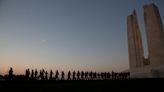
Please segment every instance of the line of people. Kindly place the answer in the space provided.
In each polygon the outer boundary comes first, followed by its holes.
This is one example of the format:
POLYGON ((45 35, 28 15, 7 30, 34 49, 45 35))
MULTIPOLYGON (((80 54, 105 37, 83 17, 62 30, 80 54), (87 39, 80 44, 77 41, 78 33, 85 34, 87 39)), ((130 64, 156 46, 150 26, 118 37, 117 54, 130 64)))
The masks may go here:
POLYGON ((113 72, 95 72, 89 71, 91 72, 85 71, 86 72, 82 71, 72 71, 74 72, 68 71, 66 74, 63 70, 60 74, 58 70, 55 71, 55 74, 51 69, 49 72, 43 69, 42 69, 38 71, 37 69, 33 70, 32 68, 31 72, 28 68, 27 70, 26 68, 25 75, 14 75, 13 73, 13 69, 11 68, 10 67, 9 74, 4 76, 5 78, 5 80, 101 80, 118 79, 126 79, 130 77, 130 73, 129 72, 121 73, 123 72, 119 73, 118 73, 111 71, 113 72))

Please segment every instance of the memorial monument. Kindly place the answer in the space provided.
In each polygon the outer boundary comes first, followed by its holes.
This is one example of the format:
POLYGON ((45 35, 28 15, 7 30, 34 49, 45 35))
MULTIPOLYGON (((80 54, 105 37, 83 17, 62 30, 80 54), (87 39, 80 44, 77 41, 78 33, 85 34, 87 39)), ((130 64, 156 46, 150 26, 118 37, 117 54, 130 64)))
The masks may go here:
POLYGON ((148 5, 144 5, 144 15, 145 29, 147 38, 148 50, 148 54, 149 52, 148 58, 145 58, 144 55, 142 44, 142 40, 139 27, 137 20, 137 15, 135 9, 132 14, 127 17, 127 22, 128 40, 129 59, 130 70, 130 74, 132 78, 155 78, 164 77, 164 31, 163 26, 158 8, 155 4, 150 4, 148 5))

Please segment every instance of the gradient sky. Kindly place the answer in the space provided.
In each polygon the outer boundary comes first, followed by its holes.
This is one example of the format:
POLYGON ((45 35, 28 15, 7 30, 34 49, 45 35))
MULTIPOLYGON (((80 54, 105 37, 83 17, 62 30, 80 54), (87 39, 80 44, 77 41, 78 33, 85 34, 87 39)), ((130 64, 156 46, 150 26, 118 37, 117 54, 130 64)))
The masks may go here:
MULTIPOLYGON (((128 52, 127 39, 127 32, 126 17, 133 11, 134 7, 137 11, 141 32, 144 40, 143 43, 145 49, 146 47, 146 43, 144 30, 143 9, 143 4, 150 4, 153 0, 0 0, 0 74, 7 73, 10 66, 14 68, 14 73, 24 73, 25 69, 29 68, 33 69, 37 68, 38 69, 44 68, 48 70, 53 69, 54 71, 57 69, 66 71, 70 70, 107 71, 115 70, 113 71, 120 71, 125 70, 129 68, 128 52)), ((164 0, 154 0, 156 5, 158 6, 162 17, 162 21, 164 21, 164 11, 161 9, 164 9, 164 0)), ((145 56, 147 56, 147 48, 145 50, 145 56)))

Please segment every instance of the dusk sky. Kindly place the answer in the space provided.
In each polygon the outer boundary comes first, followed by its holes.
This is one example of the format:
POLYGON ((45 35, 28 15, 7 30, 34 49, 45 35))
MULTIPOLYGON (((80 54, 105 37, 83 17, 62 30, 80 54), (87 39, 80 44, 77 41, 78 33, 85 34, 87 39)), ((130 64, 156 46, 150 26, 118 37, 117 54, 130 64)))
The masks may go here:
MULTIPOLYGON (((152 3, 153 0, 0 0, 0 74, 8 73, 9 67, 13 67, 15 73, 24 73, 25 69, 29 68, 32 69, 41 69, 43 68, 49 71, 51 69, 56 70, 57 68, 60 72, 62 70, 66 71, 70 70, 99 71, 122 71, 128 69, 129 67, 127 35, 127 28, 126 19, 129 14, 135 9, 136 9, 140 26, 141 33, 144 40, 143 43, 145 50, 145 56, 148 56, 145 37, 143 13, 143 5, 152 3)), ((154 0, 160 11, 161 17, 164 23, 164 0, 154 0)))

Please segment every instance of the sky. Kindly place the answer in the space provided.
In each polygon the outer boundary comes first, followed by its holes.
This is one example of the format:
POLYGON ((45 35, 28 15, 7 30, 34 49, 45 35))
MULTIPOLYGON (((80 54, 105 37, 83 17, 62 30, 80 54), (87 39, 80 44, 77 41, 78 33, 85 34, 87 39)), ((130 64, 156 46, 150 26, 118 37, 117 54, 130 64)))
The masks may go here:
POLYGON ((141 30, 145 54, 146 58, 148 55, 144 28, 143 5, 152 3, 153 2, 157 5, 161 14, 162 21, 164 21, 164 1, 162 0, 0 0, 0 74, 6 74, 11 66, 13 68, 15 73, 20 74, 24 73, 26 68, 35 69, 39 69, 54 70, 58 69, 59 71, 64 70, 64 71, 73 70, 95 71, 99 72, 110 71, 114 70, 119 72, 125 70, 129 68, 128 52, 127 31, 127 24, 126 17, 131 14, 135 8, 137 12, 139 25, 141 30))

